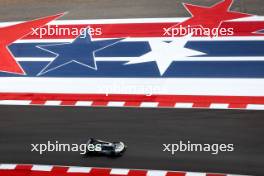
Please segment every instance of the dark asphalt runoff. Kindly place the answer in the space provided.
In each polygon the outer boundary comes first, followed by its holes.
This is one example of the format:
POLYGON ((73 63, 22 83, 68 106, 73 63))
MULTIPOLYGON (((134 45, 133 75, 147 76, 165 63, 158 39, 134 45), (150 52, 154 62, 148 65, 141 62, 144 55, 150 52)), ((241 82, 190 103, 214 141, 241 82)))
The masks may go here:
POLYGON ((13 106, 0 106, 0 163, 27 163, 86 166, 128 168, 156 169, 210 172, 217 172, 243 174, 264 175, 264 142, 263 138, 264 132, 264 111, 212 110, 172 109, 149 109, 119 108, 97 108, 75 107, 39 107, 13 106), (77 152, 51 152, 41 155, 37 152, 31 152, 31 144, 44 143, 48 141, 55 143, 56 139, 60 143, 78 144, 85 143, 90 136, 104 140, 115 141, 123 141, 128 145, 128 149, 122 158, 110 158, 102 156, 84 158, 77 152), (167 152, 163 152, 163 143, 178 143, 179 140, 186 141, 191 141, 192 143, 227 144, 234 144, 235 148, 235 152, 222 152, 217 155, 213 155, 206 152, 178 152, 173 156, 167 152))

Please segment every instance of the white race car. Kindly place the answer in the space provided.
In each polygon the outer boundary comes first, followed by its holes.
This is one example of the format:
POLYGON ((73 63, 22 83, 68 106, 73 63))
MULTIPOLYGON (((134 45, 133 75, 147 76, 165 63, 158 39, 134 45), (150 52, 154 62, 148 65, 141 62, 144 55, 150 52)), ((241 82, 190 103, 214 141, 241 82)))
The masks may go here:
POLYGON ((124 143, 120 141, 118 142, 109 142, 96 139, 92 138, 90 138, 87 143, 87 150, 86 154, 89 155, 98 155, 115 156, 120 156, 126 151, 127 147, 124 143), (89 150, 90 146, 94 147, 93 148, 93 150, 89 150))

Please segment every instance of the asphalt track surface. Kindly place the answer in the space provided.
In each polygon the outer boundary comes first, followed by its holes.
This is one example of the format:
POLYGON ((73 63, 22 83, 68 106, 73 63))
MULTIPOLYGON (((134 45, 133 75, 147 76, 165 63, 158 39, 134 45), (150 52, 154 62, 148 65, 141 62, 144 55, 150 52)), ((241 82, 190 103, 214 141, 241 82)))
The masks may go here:
POLYGON ((264 173, 264 139, 263 141, 264 130, 263 111, 216 110, 172 109, 157 109, 111 108, 59 107, 45 107, 1 106, 0 111, 0 163, 29 163, 104 167, 155 169, 159 169, 195 171, 263 175, 264 173), (37 152, 31 152, 31 144, 54 142, 57 140, 61 143, 78 144, 85 143, 89 137, 93 137, 105 140, 114 141, 123 141, 128 145, 128 149, 122 158, 112 158, 101 156, 84 158, 77 152, 49 152, 41 155, 37 152), (167 152, 163 152, 162 143, 176 143, 180 140, 186 141, 189 140, 193 143, 207 143, 211 144, 216 143, 231 143, 235 145, 235 152, 220 153, 216 156, 206 152, 178 152, 173 156, 167 152))
MULTIPOLYGON (((156 109, 100 108, 60 107, 48 107, 0 106, 0 163, 22 163, 67 165, 128 168, 161 169, 212 172, 217 172, 260 175, 264 175, 264 111, 216 110, 204 110, 156 109), (83 158, 77 152, 49 153, 41 156, 37 153, 30 152, 32 143, 45 143, 49 140, 58 140, 62 143, 84 143, 90 136, 108 140, 120 140, 125 141, 129 148, 123 157, 119 158, 95 157, 83 158), (235 143, 235 151, 216 155, 198 152, 194 153, 178 153, 174 156, 162 151, 162 143, 174 143, 180 140, 189 140, 195 143, 235 143)), ((18 21, 31 19, 66 11, 70 12, 61 19, 131 18, 158 17, 177 17, 190 16, 181 4, 182 0, 139 0, 135 1, 129 0, 44 0, 0 0, 0 21, 18 21)), ((233 10, 260 15, 264 15, 264 0, 236 0, 231 9, 233 10)), ((213 5, 218 0, 186 0, 186 2, 202 5, 213 5)))

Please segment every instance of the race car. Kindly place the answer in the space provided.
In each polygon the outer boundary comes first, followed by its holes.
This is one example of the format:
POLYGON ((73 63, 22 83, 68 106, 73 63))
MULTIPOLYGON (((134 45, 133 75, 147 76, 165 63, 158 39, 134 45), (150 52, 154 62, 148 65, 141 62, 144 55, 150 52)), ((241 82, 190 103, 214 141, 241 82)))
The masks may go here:
POLYGON ((120 141, 118 142, 109 142, 96 139, 92 138, 90 138, 87 143, 87 150, 86 155, 98 155, 115 156, 120 156, 126 151, 127 147, 124 143, 120 141))

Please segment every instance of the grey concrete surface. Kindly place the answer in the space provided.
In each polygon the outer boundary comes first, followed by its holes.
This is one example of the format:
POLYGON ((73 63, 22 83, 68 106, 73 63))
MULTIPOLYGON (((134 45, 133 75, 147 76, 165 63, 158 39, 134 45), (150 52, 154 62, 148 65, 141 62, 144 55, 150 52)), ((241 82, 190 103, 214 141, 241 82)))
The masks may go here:
POLYGON ((264 174, 264 142, 263 138, 264 132, 264 120, 263 111, 215 110, 150 109, 108 108, 46 107, 18 107, 0 106, 0 163, 29 163, 85 166, 150 169, 160 169, 228 173, 262 175, 264 174), (120 158, 96 157, 83 158, 78 152, 51 152, 40 155, 36 152, 31 152, 31 144, 42 143, 47 143, 48 140, 55 142, 57 140, 61 143, 85 143, 90 136, 104 140, 115 141, 123 141, 128 145, 128 149, 124 155, 120 158), (235 152, 223 152, 215 155, 205 152, 177 152, 175 156, 163 151, 162 143, 176 143, 180 140, 185 141, 189 140, 193 143, 207 143, 211 144, 232 143, 235 145, 235 152))

